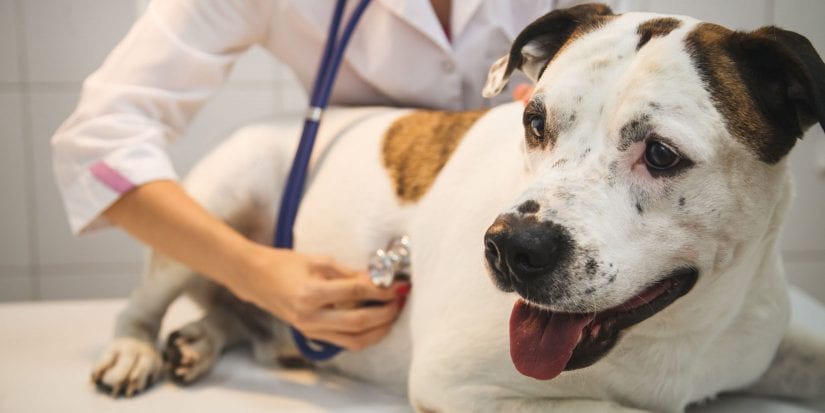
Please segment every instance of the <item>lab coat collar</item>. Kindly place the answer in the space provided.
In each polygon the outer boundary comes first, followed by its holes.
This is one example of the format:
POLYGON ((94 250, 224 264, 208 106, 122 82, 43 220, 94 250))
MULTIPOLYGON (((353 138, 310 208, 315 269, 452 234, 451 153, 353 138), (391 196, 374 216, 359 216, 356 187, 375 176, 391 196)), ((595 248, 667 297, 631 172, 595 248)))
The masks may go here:
POLYGON ((453 0, 451 7, 451 33, 453 39, 458 39, 461 34, 473 16, 478 10, 481 5, 483 0, 453 0))
MULTIPOLYGON (((451 45, 428 0, 378 0, 381 6, 389 10, 399 18, 423 34, 434 43, 447 52, 451 52, 451 45)), ((476 12, 483 0, 461 0, 452 2, 450 29, 452 38, 457 39, 466 26, 470 19, 476 12)))

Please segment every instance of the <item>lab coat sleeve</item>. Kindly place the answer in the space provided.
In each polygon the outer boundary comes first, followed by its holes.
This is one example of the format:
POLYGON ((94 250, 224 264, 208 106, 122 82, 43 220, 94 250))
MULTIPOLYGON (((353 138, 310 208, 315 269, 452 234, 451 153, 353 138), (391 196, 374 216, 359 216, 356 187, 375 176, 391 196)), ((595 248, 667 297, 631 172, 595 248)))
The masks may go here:
POLYGON ((225 80, 232 65, 241 53, 264 37, 271 19, 272 0, 159 0, 151 3, 126 36, 107 57, 102 66, 84 81, 79 102, 75 110, 56 132, 52 139, 54 173, 61 192, 72 232, 78 234, 109 224, 101 213, 124 193, 137 186, 155 180, 178 178, 166 151, 166 145, 184 133, 195 113, 225 80))

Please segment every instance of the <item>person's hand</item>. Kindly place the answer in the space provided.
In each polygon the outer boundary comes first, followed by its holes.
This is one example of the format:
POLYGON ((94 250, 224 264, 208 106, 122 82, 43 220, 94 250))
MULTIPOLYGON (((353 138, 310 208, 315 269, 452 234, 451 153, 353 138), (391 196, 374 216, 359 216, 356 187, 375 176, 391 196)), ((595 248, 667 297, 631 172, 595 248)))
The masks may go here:
POLYGON ((367 275, 343 268, 330 260, 273 248, 252 242, 206 210, 191 198, 175 181, 161 180, 145 184, 127 193, 103 213, 108 219, 157 251, 182 263, 228 288, 240 298, 253 303, 296 327, 309 338, 327 341, 348 349, 361 349, 376 342, 388 333, 409 291, 409 284, 397 283, 386 289, 374 286, 367 275), (378 302, 376 306, 364 307, 364 302, 378 302))
POLYGON ((386 289, 373 285, 366 273, 352 271, 337 264, 328 258, 305 255, 293 251, 257 246, 252 253, 248 266, 229 288, 242 299, 249 301, 270 312, 299 330, 308 338, 332 343, 349 350, 359 350, 377 342, 389 332, 410 290, 410 284, 398 282, 386 289))

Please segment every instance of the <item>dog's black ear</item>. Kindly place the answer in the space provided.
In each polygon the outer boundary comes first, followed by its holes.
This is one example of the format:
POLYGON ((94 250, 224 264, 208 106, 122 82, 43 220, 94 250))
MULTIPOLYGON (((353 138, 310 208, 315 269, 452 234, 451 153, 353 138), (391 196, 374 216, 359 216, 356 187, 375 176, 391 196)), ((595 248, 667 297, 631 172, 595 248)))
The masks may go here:
POLYGON ((825 131, 825 64, 808 39, 797 33, 770 26, 749 33, 737 32, 733 33, 727 49, 750 93, 765 117, 779 135, 781 142, 776 143, 788 149, 779 156, 785 155, 808 128, 818 122, 825 131))
POLYGON ((600 17, 613 14, 610 8, 603 4, 590 3, 553 11, 541 17, 529 25, 518 35, 513 44, 509 54, 497 60, 492 66, 482 93, 484 97, 492 97, 500 93, 506 85, 513 71, 518 68, 534 81, 537 81, 547 64, 577 30, 587 27, 592 27, 602 21, 600 17))

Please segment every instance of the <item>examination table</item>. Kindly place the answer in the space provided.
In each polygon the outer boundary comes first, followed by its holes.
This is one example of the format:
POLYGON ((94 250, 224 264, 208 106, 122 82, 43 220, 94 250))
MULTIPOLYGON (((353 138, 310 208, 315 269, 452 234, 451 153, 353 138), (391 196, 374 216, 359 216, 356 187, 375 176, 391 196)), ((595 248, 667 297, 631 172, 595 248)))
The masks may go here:
MULTIPOLYGON (((247 350, 231 351, 223 357, 212 372, 196 384, 184 388, 165 380, 133 399, 113 399, 96 391, 89 380, 90 370, 111 336, 116 315, 125 305, 125 299, 80 301, 5 303, 0 308, 0 413, 35 412, 236 412, 364 412, 412 412, 404 399, 386 394, 375 387, 329 373, 309 370, 288 370, 256 364, 247 350)), ((793 402, 732 395, 728 395, 703 405, 690 408, 688 412, 772 412, 795 413, 825 411, 825 402, 805 405, 793 402)), ((793 290, 794 319, 825 334, 825 307, 800 291, 793 290)), ((173 307, 164 323, 163 334, 197 316, 199 310, 190 302, 180 299, 173 307)))

